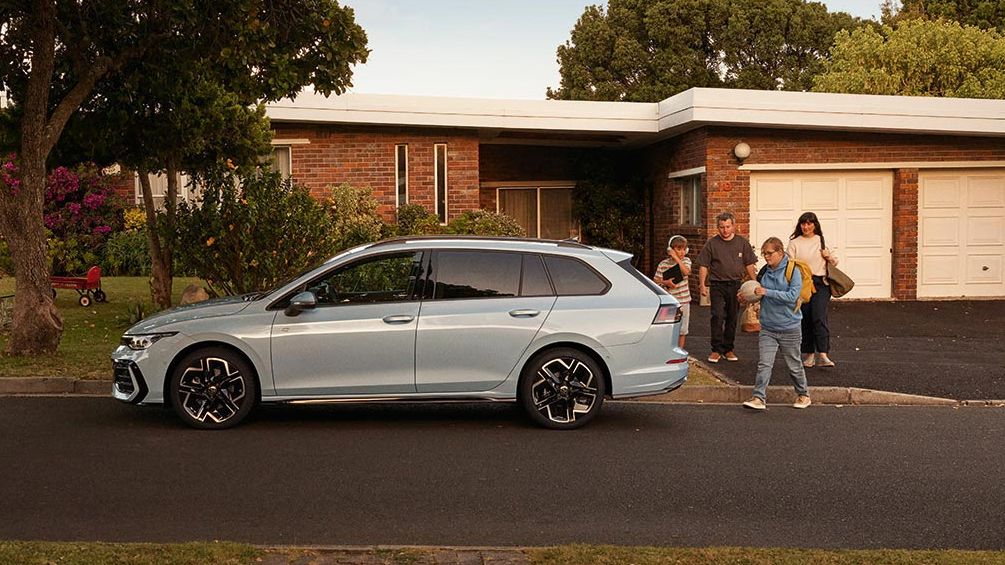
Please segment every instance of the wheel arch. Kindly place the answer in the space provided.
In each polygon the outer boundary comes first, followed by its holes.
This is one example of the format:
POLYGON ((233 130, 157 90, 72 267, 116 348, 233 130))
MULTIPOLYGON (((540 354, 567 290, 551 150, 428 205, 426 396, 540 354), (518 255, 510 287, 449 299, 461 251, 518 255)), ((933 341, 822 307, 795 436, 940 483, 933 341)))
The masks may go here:
MULTIPOLYGON (((526 361, 520 369, 519 375, 521 379, 525 370, 529 366, 542 354, 554 349, 563 348, 568 348, 575 349, 587 355, 596 362, 601 369, 606 391, 604 397, 611 398, 612 391, 611 372, 608 365, 597 351, 585 344, 573 341, 555 341, 557 342, 548 343, 540 347, 527 357, 526 361)), ((517 401, 520 402, 520 388, 518 385, 517 390, 517 401)))
POLYGON ((187 355, 192 352, 200 349, 215 348, 220 348, 225 349, 241 357, 251 368, 253 378, 254 376, 256 387, 256 393, 255 404, 261 404, 261 379, 258 368, 249 356, 239 348, 233 345, 223 341, 202 341, 191 344, 180 350, 172 359, 167 368, 162 385, 162 390, 165 406, 170 406, 172 403, 170 392, 170 385, 172 376, 180 361, 187 355))

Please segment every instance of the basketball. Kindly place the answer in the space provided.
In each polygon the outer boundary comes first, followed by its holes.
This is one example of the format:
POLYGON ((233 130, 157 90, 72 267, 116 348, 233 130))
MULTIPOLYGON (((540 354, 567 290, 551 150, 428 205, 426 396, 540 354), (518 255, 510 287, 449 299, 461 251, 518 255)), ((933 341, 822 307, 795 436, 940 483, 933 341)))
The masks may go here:
POLYGON ((757 303, 762 297, 755 294, 754 290, 761 286, 756 280, 748 280, 741 284, 739 291, 741 297, 748 303, 757 303))

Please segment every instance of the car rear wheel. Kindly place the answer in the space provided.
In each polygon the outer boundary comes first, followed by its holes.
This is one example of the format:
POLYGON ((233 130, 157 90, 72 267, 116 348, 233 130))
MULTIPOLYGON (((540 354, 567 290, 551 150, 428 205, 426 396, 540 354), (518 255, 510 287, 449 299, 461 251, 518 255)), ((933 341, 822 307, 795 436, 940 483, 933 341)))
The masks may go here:
POLYGON ((185 356, 174 370, 170 384, 170 392, 173 409, 185 423, 192 427, 203 429, 224 429, 237 425, 250 413, 255 403, 257 392, 257 384, 252 369, 246 360, 232 351, 222 348, 206 348, 194 351, 185 356))
POLYGON ((522 375, 520 385, 520 400, 526 412, 535 423, 551 429, 574 429, 582 426, 594 418, 601 408, 606 391, 602 370, 590 356, 578 350, 570 348, 556 348, 538 355, 528 363, 522 375))

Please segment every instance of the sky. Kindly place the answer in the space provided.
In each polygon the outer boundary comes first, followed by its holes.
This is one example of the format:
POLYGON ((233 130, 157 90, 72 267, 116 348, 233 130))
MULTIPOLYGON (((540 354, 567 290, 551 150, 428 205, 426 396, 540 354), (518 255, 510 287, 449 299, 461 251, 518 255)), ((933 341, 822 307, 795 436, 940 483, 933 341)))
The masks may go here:
MULTIPOLYGON (((366 31, 371 52, 367 63, 355 67, 351 92, 362 93, 520 99, 545 99, 546 88, 560 86, 555 49, 567 40, 572 28, 586 6, 603 3, 598 0, 344 0, 343 4, 354 8, 356 20, 366 31)), ((863 18, 878 18, 880 0, 824 0, 830 11, 844 11, 863 18)))

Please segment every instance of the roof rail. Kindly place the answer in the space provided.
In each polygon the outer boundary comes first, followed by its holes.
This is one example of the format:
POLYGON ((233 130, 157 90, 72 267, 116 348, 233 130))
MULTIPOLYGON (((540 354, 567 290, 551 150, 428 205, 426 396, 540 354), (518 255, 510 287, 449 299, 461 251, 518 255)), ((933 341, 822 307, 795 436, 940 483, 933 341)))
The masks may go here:
POLYGON ((494 236, 462 235, 413 235, 409 236, 399 236, 386 239, 374 243, 371 247, 400 243, 429 240, 457 240, 480 241, 517 242, 532 243, 552 243, 559 247, 590 249, 591 247, 583 244, 573 239, 560 240, 544 239, 524 237, 494 236))

